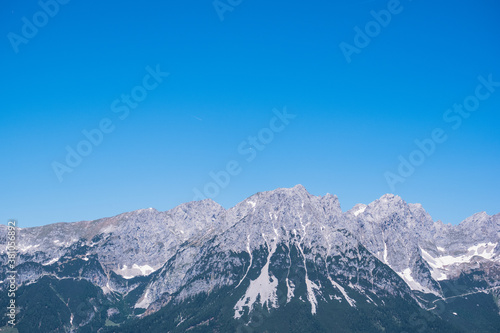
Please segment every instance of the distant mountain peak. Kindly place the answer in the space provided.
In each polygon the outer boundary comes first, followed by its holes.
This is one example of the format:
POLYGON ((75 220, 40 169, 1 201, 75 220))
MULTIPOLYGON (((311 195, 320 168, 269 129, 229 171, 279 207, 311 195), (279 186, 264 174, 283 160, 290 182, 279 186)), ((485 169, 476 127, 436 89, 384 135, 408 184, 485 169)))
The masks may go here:
POLYGON ((174 207, 174 209, 178 207, 190 207, 188 208, 197 207, 208 207, 219 208, 223 210, 225 210, 225 208, 221 205, 212 199, 211 198, 207 198, 202 200, 196 201, 192 201, 185 203, 182 204, 176 207, 174 207))
POLYGON ((275 190, 269 191, 271 193, 283 193, 291 195, 297 195, 312 196, 303 185, 299 184, 296 185, 290 188, 279 188, 275 190))
POLYGON ((378 200, 381 202, 400 202, 404 202, 404 200, 399 196, 394 194, 389 193, 382 195, 378 200))
POLYGON ((293 189, 302 191, 306 191, 307 192, 306 188, 301 184, 298 184, 294 186, 293 189))

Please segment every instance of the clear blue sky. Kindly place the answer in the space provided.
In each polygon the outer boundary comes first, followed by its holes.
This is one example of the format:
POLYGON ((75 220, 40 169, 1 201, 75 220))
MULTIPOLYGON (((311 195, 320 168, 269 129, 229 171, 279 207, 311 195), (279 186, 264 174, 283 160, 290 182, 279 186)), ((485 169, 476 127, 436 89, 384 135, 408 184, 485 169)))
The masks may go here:
MULTIPOLYGON (((223 14, 222 22, 211 0, 198 1, 72 1, 62 5, 53 17, 38 13, 42 10, 37 1, 5 1, 0 5, 1 31, 0 55, 2 104, 0 115, 0 221, 15 217, 23 227, 66 221, 89 220, 147 207, 166 210, 194 198, 194 187, 202 191, 211 180, 209 173, 225 169, 228 161, 237 161, 240 173, 230 177, 229 186, 219 187, 214 200, 228 208, 256 192, 303 184, 313 195, 338 194, 343 211, 360 202, 368 203, 391 191, 410 202, 421 202, 435 220, 456 224, 476 212, 500 213, 500 87, 479 103, 478 109, 460 123, 442 118, 448 109, 475 94, 479 75, 500 82, 499 3, 493 0, 461 1, 403 0, 388 24, 373 32, 370 42, 351 55, 349 64, 339 45, 343 42, 354 46, 355 26, 362 28, 374 19, 369 12, 387 9, 389 1, 284 1, 246 0, 223 14), (407 159, 417 147, 413 140, 429 138, 434 128, 441 128, 447 137, 404 181, 391 188, 386 180, 386 171, 398 175, 399 155, 407 159), (71 173, 63 173, 61 183, 54 171, 52 162, 65 163, 67 146, 74 148, 86 138, 81 131, 95 129, 107 117, 113 127, 71 173), (116 110, 125 105, 120 100, 122 94, 130 94, 158 64, 161 71, 170 73, 122 120, 116 110), (275 108, 281 111, 285 105, 288 113, 297 115, 261 150, 250 151, 247 136, 266 135, 275 108), (23 26, 35 18, 40 26, 36 33, 23 26)), ((153 78, 146 77, 148 86, 157 85, 153 78)), ((479 88, 483 97, 489 90, 479 88)))

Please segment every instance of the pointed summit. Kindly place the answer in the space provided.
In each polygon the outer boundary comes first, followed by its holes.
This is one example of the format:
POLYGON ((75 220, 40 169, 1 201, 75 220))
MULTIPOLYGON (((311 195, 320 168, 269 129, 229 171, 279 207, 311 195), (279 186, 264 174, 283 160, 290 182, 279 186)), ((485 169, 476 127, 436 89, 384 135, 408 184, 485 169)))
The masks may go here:
POLYGON ((403 201, 403 200, 400 196, 389 193, 385 194, 378 199, 379 200, 383 202, 398 202, 403 201))
POLYGON ((279 188, 269 191, 259 192, 252 196, 246 199, 249 200, 256 201, 255 198, 265 198, 268 200, 273 197, 296 197, 305 199, 315 197, 309 193, 303 185, 298 184, 293 187, 289 188, 279 188))
POLYGON ((366 210, 367 206, 366 204, 358 203, 360 204, 356 204, 352 209, 348 211, 348 213, 352 213, 355 216, 357 216, 361 214, 366 210))
POLYGON ((409 212, 409 208, 407 203, 400 197, 396 195, 392 194, 385 194, 378 199, 370 203, 365 209, 364 213, 372 215, 375 219, 379 219, 395 214, 397 214, 401 216, 405 216, 409 212))
POLYGON ((393 207, 393 208, 397 207, 401 208, 407 206, 407 204, 400 196, 388 193, 389 194, 385 194, 378 199, 368 205, 371 206, 377 206, 389 208, 389 207, 393 207))
POLYGON ((303 185, 299 184, 298 184, 291 188, 279 188, 274 191, 270 191, 273 192, 278 191, 282 191, 286 193, 297 194, 302 195, 311 196, 311 195, 303 185))
POLYGON ((292 189, 293 189, 297 191, 303 191, 307 192, 306 188, 302 185, 300 184, 295 185, 292 189))

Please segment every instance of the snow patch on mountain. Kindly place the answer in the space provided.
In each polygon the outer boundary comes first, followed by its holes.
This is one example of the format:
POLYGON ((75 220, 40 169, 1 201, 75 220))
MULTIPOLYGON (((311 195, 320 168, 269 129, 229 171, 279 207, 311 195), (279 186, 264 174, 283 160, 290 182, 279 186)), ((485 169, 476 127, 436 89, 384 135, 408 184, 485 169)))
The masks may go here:
POLYGON ((428 288, 423 286, 417 281, 413 278, 412 273, 412 271, 409 267, 402 272, 396 272, 406 283, 412 290, 415 290, 420 291, 426 293, 430 293, 438 295, 435 291, 431 290, 428 288))
POLYGON ((269 252, 266 263, 263 267, 258 278, 250 282, 250 284, 243 297, 238 301, 234 307, 235 313, 233 318, 238 319, 243 315, 244 307, 248 307, 250 312, 253 308, 254 303, 257 301, 259 294, 260 296, 259 302, 262 306, 267 305, 268 309, 272 307, 277 308, 278 304, 277 293, 278 279, 268 272, 271 258, 275 252, 277 247, 277 238, 275 237, 270 241, 271 245, 270 246, 264 234, 262 234, 267 246, 269 252))
POLYGON ((314 315, 316 313, 316 309, 318 304, 315 294, 315 291, 319 291, 320 287, 308 278, 307 272, 307 268, 306 270, 306 274, 305 278, 307 291, 307 298, 311 305, 311 313, 314 315))
POLYGON ((345 299, 351 307, 356 307, 355 302, 356 304, 356 301, 348 296, 348 295, 343 287, 332 279, 329 275, 328 278, 328 279, 332 285, 336 288, 341 292, 345 299))
POLYGON ((146 292, 141 298, 135 305, 134 308, 140 308, 147 309, 151 303, 150 299, 149 298, 149 290, 146 290, 146 292))
POLYGON ((124 265, 121 269, 117 270, 114 272, 120 275, 125 279, 129 279, 133 278, 137 276, 147 276, 154 272, 156 269, 147 264, 143 265, 133 264, 130 268, 126 265, 124 265))
POLYGON ((60 258, 54 258, 50 260, 47 262, 41 264, 44 266, 49 266, 57 262, 60 258))
POLYGON ((253 262, 253 258, 252 253, 250 247, 250 235, 247 235, 247 246, 246 248, 248 253, 250 257, 250 260, 249 265, 244 275, 240 281, 237 285, 236 288, 242 283, 247 276, 249 271, 252 266, 253 262))
POLYGON ((384 252, 383 257, 385 265, 386 264, 388 264, 388 259, 387 259, 388 257, 387 244, 384 240, 384 252))
MULTIPOLYGON (((308 276, 308 272, 306 262, 306 258, 304 254, 303 245, 302 243, 299 243, 297 247, 298 247, 302 256, 303 260, 304 267, 305 273, 305 278, 307 293, 307 298, 311 305, 311 313, 314 315, 316 312, 317 305, 318 303, 315 294, 315 290, 320 290, 320 287, 310 280, 308 276)), ((304 225, 303 221, 303 217, 300 217, 300 222, 303 232, 303 237, 305 238, 307 234, 307 228, 310 223, 304 225)))
POLYGON ((18 251, 21 252, 28 252, 29 250, 33 248, 33 249, 38 247, 41 245, 39 244, 35 245, 21 246, 19 246, 18 251))
POLYGON ((368 205, 362 204, 358 204, 353 208, 352 213, 355 215, 353 216, 357 216, 361 214, 366 210, 367 206, 368 205))
POLYGON ((459 264, 469 263, 473 257, 478 256, 488 260, 494 259, 495 253, 495 249, 498 243, 487 242, 489 243, 482 243, 469 247, 466 253, 457 256, 445 255, 435 257, 423 249, 421 248, 422 256, 427 262, 431 268, 432 277, 437 281, 446 280, 448 277, 446 273, 448 267, 459 264))
POLYGON ((287 277, 286 279, 287 293, 287 303, 289 303, 291 301, 294 296, 295 286, 293 282, 287 277))

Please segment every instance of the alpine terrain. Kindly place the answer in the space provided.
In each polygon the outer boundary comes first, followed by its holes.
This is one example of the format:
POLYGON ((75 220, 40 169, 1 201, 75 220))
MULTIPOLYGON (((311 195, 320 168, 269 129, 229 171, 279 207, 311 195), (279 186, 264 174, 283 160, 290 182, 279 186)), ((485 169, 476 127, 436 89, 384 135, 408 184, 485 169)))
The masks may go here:
MULTIPOLYGON (((92 221, 61 223, 18 230, 17 283, 16 301, 18 308, 16 329, 22 332, 332 332, 500 332, 500 214, 490 216, 483 212, 477 213, 455 226, 434 221, 420 204, 409 204, 398 196, 387 194, 367 205, 361 203, 343 213, 336 195, 313 196, 301 185, 290 188, 258 193, 227 210, 210 199, 183 204, 164 213, 150 208, 92 221)), ((2 246, 0 274, 2 308, 7 308, 7 251, 2 246)), ((0 239, 7 244, 7 226, 0 226, 0 239)), ((1 327, 7 325, 8 317, 2 317, 1 327)))

